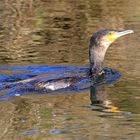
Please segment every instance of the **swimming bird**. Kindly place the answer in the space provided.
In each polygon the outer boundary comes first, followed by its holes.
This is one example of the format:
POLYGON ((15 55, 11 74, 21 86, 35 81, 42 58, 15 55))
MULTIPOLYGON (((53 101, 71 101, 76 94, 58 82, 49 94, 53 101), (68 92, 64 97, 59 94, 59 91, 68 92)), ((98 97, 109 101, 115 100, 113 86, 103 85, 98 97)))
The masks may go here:
POLYGON ((74 73, 68 74, 68 76, 48 80, 43 74, 42 77, 39 77, 39 76, 28 79, 6 84, 6 87, 9 88, 13 86, 17 86, 34 87, 36 91, 37 90, 50 91, 55 91, 60 89, 64 89, 70 87, 74 87, 76 83, 83 79, 87 77, 94 78, 94 79, 99 77, 105 73, 103 64, 105 55, 108 48, 116 39, 120 37, 128 34, 133 33, 133 30, 125 30, 121 31, 109 29, 104 29, 106 30, 101 30, 93 34, 90 40, 89 47, 89 60, 90 64, 89 71, 86 75, 82 75, 74 73))

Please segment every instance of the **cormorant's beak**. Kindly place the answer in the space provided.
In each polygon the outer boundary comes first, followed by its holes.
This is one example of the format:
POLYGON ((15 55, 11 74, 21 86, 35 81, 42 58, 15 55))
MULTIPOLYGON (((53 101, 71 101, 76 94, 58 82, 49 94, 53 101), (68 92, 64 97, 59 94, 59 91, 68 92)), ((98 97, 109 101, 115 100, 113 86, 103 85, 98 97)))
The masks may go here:
POLYGON ((123 30, 125 31, 121 31, 117 32, 115 36, 117 37, 115 38, 118 38, 125 35, 130 34, 135 32, 132 30, 123 30))
POLYGON ((109 42, 112 43, 113 42, 118 38, 125 35, 132 33, 134 33, 134 31, 132 30, 125 30, 121 31, 115 31, 111 33, 113 34, 109 34, 108 37, 107 37, 109 42))

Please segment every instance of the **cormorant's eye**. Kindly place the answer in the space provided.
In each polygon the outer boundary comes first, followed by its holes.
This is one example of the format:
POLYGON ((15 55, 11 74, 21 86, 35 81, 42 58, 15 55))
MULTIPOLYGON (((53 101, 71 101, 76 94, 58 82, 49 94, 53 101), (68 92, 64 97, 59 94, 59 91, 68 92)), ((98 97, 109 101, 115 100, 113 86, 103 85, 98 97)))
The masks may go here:
POLYGON ((116 32, 113 31, 109 33, 110 36, 114 34, 116 32))
POLYGON ((114 32, 109 32, 109 35, 112 35, 113 33, 114 32))

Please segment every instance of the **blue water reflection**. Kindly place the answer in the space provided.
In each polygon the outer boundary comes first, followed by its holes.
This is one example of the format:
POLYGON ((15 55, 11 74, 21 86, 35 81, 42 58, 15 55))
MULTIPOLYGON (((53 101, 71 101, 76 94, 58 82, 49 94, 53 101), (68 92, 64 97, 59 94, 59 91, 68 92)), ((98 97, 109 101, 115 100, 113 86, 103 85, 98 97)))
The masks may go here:
POLYGON ((10 97, 17 96, 21 96, 35 94, 43 94, 62 93, 66 94, 69 93, 78 92, 89 89, 92 86, 99 86, 105 84, 111 84, 117 81, 121 76, 121 74, 117 71, 113 69, 108 68, 104 68, 105 73, 104 77, 98 79, 90 78, 88 75, 89 67, 83 66, 55 66, 43 65, 39 65, 37 66, 0 66, 0 70, 2 71, 6 70, 11 71, 7 74, 3 73, 0 74, 0 90, 2 91, 0 97, 2 102, 3 101, 4 101, 10 97), (63 82, 67 85, 61 88, 56 88, 53 90, 49 89, 43 90, 39 88, 36 87, 38 83, 48 83, 50 87, 51 86, 57 87, 57 83, 63 82), (70 80, 71 81, 69 86, 68 84, 70 80))

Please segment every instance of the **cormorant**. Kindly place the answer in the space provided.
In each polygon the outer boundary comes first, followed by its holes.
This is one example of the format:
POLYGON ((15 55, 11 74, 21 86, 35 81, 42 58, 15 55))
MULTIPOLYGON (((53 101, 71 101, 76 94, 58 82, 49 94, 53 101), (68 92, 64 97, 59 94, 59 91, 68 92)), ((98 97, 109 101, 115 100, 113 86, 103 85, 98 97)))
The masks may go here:
POLYGON ((42 77, 37 76, 37 77, 32 78, 15 82, 6 84, 5 87, 9 88, 12 86, 21 86, 19 85, 26 87, 25 85, 27 85, 33 87, 34 87, 35 90, 51 91, 55 91, 57 90, 75 86, 75 82, 76 83, 88 76, 88 77, 95 78, 99 77, 104 74, 103 63, 106 52, 109 46, 118 38, 127 34, 133 33, 133 30, 126 30, 120 31, 108 29, 104 30, 101 30, 93 34, 90 40, 89 49, 89 56, 90 66, 88 74, 84 75, 76 75, 72 73, 70 74, 66 77, 62 77, 48 80, 45 75, 42 75, 42 77))
MULTIPOLYGON (((90 40, 89 49, 89 55, 90 67, 90 71, 88 76, 92 77, 93 78, 97 77, 103 74, 104 72, 103 67, 103 63, 106 52, 111 43, 112 43, 118 38, 127 34, 133 33, 133 30, 125 30, 121 31, 113 30, 105 29, 107 30, 101 30, 93 34, 90 40)), ((82 79, 86 77, 88 75, 85 75, 81 76, 77 75, 72 76, 64 78, 64 77, 58 79, 46 81, 45 82, 43 81, 35 84, 35 87, 38 89, 43 89, 50 90, 54 91, 62 88, 66 88, 71 86, 75 86, 73 85, 78 82, 82 79)))

